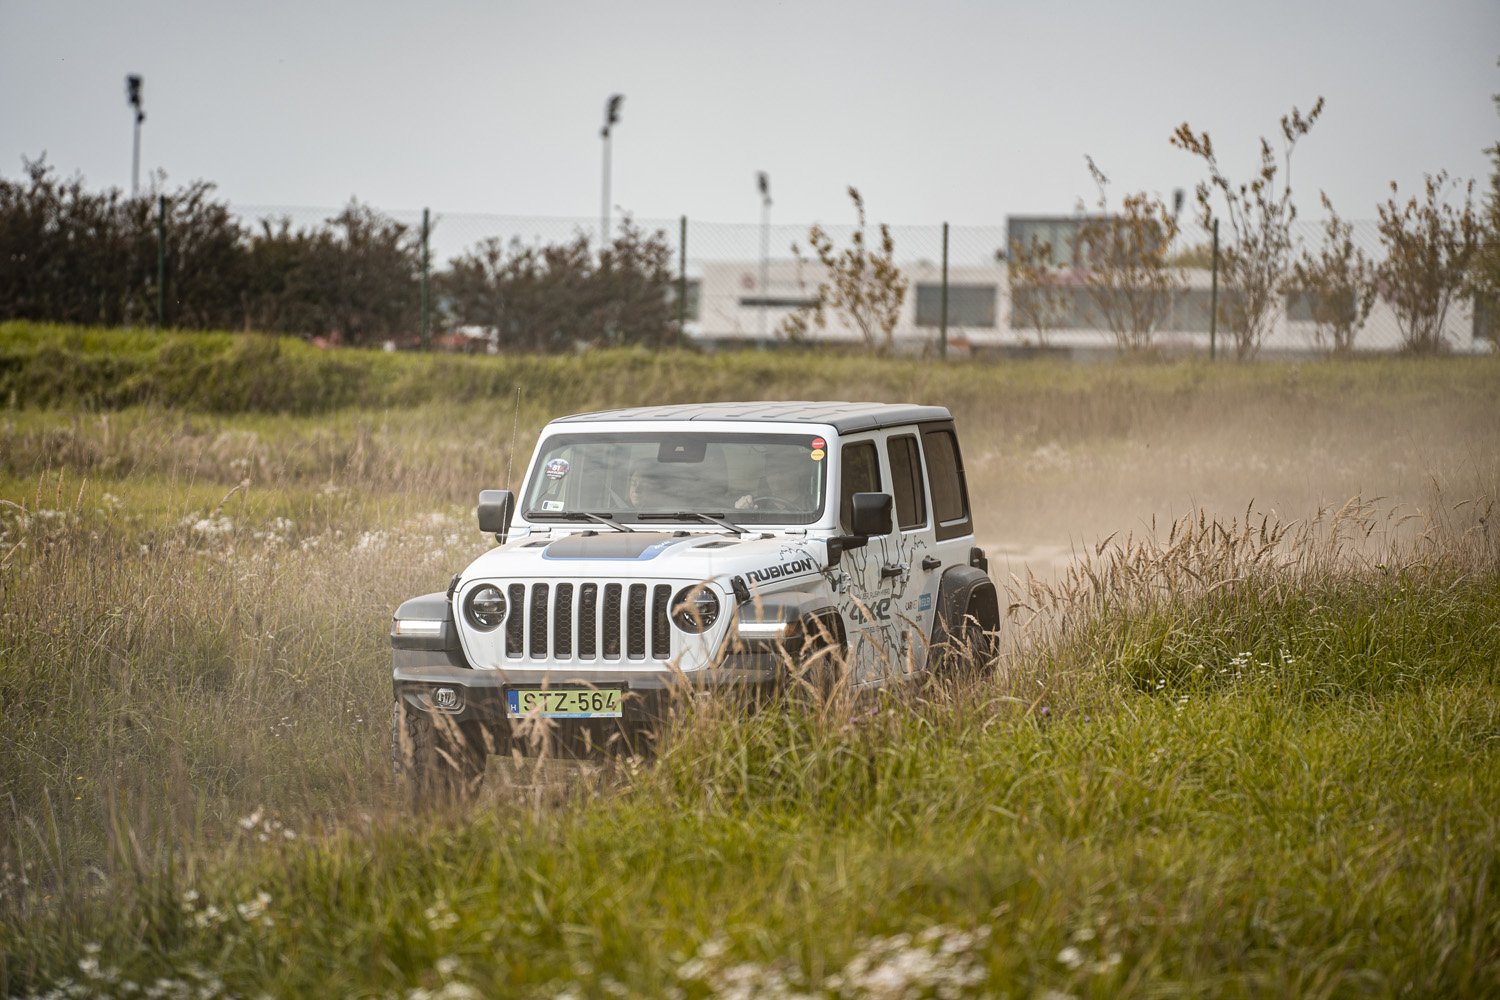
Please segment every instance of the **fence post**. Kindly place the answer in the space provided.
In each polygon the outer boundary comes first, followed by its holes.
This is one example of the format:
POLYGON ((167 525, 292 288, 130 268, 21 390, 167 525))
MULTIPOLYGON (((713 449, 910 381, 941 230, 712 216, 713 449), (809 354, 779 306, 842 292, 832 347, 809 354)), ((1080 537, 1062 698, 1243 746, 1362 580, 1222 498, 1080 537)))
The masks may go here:
POLYGON ((166 199, 163 194, 158 200, 158 251, 157 270, 158 284, 157 307, 157 328, 165 328, 166 296, 166 199))
POLYGON ((1212 250, 1211 304, 1210 313, 1210 358, 1212 362, 1216 357, 1217 300, 1218 296, 1219 246, 1219 219, 1215 218, 1213 223, 1212 250))
POLYGON ((679 262, 679 279, 677 302, 678 336, 679 341, 685 340, 686 302, 687 287, 686 270, 686 256, 688 221, 684 214, 680 219, 679 262))
POLYGON ((946 360, 948 351, 948 342, 947 329, 948 325, 949 251, 949 224, 944 222, 942 228, 942 266, 941 289, 940 318, 940 358, 946 360))
POLYGON ((430 350, 430 269, 429 241, 430 231, 430 217, 428 208, 424 208, 422 218, 421 241, 421 346, 423 351, 430 350))

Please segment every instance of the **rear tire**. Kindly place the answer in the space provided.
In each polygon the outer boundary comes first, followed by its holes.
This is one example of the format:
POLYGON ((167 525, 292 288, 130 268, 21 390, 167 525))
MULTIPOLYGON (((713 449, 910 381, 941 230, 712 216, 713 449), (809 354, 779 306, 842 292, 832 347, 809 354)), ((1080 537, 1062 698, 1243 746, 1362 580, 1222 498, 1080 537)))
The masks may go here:
POLYGON ((445 716, 438 716, 412 708, 401 698, 393 704, 392 735, 392 757, 395 770, 406 779, 411 804, 414 810, 424 810, 436 806, 465 803, 473 798, 483 777, 488 755, 481 728, 473 724, 462 724, 445 716))
POLYGON ((936 675, 943 678, 976 677, 987 671, 998 653, 998 636, 994 630, 987 627, 979 616, 979 609, 971 605, 967 610, 960 624, 950 632, 936 651, 936 675))

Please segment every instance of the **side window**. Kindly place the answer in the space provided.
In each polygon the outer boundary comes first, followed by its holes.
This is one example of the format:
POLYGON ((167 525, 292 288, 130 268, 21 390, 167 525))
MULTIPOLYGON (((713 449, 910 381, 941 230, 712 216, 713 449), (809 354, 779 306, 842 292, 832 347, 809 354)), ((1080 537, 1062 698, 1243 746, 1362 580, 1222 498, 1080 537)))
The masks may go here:
POLYGON ((938 540, 960 536, 970 532, 971 528, 966 487, 961 459, 955 435, 951 428, 932 428, 923 431, 923 441, 932 493, 933 511, 937 523, 936 536, 938 540))
POLYGON ((857 492, 881 492, 877 449, 873 440, 843 444, 840 472, 840 529, 847 533, 852 530, 852 497, 857 492))
POLYGON ((892 488, 899 529, 908 530, 925 526, 927 521, 926 500, 916 436, 905 435, 888 439, 887 447, 889 463, 893 479, 892 488))

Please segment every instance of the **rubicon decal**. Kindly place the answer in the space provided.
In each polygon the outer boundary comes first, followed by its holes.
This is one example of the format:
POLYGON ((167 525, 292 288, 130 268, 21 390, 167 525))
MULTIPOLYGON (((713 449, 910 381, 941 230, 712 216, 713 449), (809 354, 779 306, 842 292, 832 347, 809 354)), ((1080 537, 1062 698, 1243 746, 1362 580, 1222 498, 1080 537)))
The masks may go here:
POLYGON ((812 557, 806 557, 781 564, 747 572, 746 576, 751 582, 760 583, 766 583, 779 579, 812 571, 815 565, 812 557))

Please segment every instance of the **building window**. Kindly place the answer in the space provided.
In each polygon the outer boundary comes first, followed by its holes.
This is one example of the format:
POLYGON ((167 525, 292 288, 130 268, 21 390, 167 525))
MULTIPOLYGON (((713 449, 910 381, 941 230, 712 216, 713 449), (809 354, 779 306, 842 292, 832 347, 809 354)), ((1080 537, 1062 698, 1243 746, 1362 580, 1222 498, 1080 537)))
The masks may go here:
MULTIPOLYGON (((991 284, 948 284, 947 320, 950 327, 992 328, 996 327, 998 286, 991 284)), ((942 284, 919 284, 917 288, 916 307, 916 325, 920 327, 940 327, 942 319, 942 284)))
POLYGON ((1012 218, 1007 219, 1007 241, 1004 253, 1007 259, 1014 253, 1016 247, 1029 250, 1034 242, 1047 245, 1050 255, 1046 262, 1051 267, 1072 267, 1077 265, 1076 243, 1079 229, 1089 220, 1085 217, 1068 217, 1012 218))
POLYGON ((1475 295, 1473 301, 1473 317, 1472 336, 1474 340, 1489 341, 1492 345, 1500 341, 1500 299, 1481 293, 1475 295))
POLYGON ((1354 292, 1350 289, 1340 296, 1331 296, 1305 291, 1294 290, 1286 293, 1285 300, 1286 315, 1289 322, 1314 323, 1318 322, 1331 323, 1343 312, 1343 318, 1352 323, 1355 316, 1354 292))
MULTIPOLYGON (((685 283, 686 287, 685 306, 685 321, 694 322, 700 320, 701 291, 702 281, 697 278, 688 278, 685 283)), ((681 283, 674 279, 669 286, 669 299, 672 304, 674 318, 676 305, 681 283)))
POLYGON ((742 297, 737 301, 741 308, 759 308, 797 309, 817 307, 818 302, 817 298, 775 296, 749 296, 742 297))

